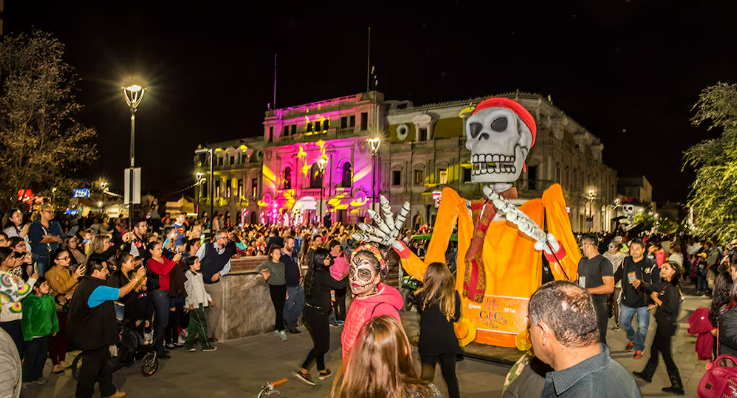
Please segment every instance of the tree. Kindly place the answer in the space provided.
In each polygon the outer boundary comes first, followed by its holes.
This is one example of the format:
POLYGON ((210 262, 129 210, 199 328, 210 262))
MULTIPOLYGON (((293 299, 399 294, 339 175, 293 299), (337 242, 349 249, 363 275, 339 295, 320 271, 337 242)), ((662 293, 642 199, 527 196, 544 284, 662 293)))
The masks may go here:
POLYGON ((640 226, 642 231, 650 231, 655 225, 655 218, 651 213, 647 212, 638 212, 634 218, 634 222, 640 226))
POLYGON ((12 36, 5 36, 0 43, 0 168, 2 175, 0 182, 0 211, 16 205, 18 190, 30 188, 35 193, 51 196, 52 188, 57 187, 59 192, 69 190, 76 182, 69 175, 95 160, 97 156, 96 146, 93 141, 97 131, 78 122, 73 118, 84 108, 75 101, 74 92, 77 79, 71 66, 63 61, 64 45, 49 33, 35 31, 28 35, 23 33, 12 36))
POLYGON ((722 242, 730 240, 737 236, 737 86, 721 82, 703 90, 693 108, 697 111, 691 122, 697 126, 704 124, 710 130, 715 128, 723 130, 720 137, 702 141, 685 151, 684 166, 695 167, 696 177, 692 186, 688 205, 693 207, 695 223, 703 235, 722 242))

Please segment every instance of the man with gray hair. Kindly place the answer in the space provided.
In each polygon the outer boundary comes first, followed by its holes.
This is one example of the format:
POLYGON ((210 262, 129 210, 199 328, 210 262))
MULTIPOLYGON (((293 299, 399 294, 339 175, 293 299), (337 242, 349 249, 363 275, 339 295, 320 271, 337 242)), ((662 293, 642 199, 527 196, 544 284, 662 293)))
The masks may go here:
MULTIPOLYGON (((205 285, 205 290, 212 298, 215 307, 220 307, 223 302, 223 289, 220 283, 221 278, 229 272, 231 267, 231 258, 236 251, 234 243, 230 242, 228 232, 225 230, 216 231, 213 241, 202 245, 195 255, 200 259, 201 265, 201 271, 205 285)), ((209 338, 211 342, 217 342, 216 335, 221 335, 224 330, 223 321, 224 319, 221 314, 213 312, 212 305, 206 314, 208 328, 213 337, 209 338)))
POLYGON ((587 290, 573 283, 566 281, 554 281, 541 286, 532 296, 528 304, 528 325, 534 353, 538 358, 552 367, 555 371, 547 373, 542 398, 573 397, 640 397, 640 391, 634 379, 626 369, 609 357, 609 348, 604 344, 599 343, 599 330, 594 302, 587 290))

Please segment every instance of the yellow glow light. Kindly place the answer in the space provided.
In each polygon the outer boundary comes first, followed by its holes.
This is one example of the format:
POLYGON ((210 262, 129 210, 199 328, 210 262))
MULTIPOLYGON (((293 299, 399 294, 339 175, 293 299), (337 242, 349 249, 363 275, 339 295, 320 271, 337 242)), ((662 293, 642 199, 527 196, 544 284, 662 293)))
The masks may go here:
POLYGON ((302 157, 306 156, 306 153, 304 151, 302 146, 300 146, 299 149, 299 151, 297 155, 298 157, 302 157))
POLYGON ((310 171, 311 166, 307 164, 304 164, 302 168, 302 171, 305 176, 307 176, 309 173, 309 169, 310 171))
POLYGON ((127 91, 134 92, 138 92, 142 90, 142 87, 139 85, 135 85, 135 84, 126 88, 127 91))
POLYGON ((264 165, 263 168, 263 176, 268 180, 274 182, 276 181, 276 177, 273 172, 268 167, 264 165))
POLYGON ((360 180, 371 173, 371 169, 370 165, 368 165, 363 168, 355 173, 354 173, 353 177, 353 181, 358 181, 360 180))

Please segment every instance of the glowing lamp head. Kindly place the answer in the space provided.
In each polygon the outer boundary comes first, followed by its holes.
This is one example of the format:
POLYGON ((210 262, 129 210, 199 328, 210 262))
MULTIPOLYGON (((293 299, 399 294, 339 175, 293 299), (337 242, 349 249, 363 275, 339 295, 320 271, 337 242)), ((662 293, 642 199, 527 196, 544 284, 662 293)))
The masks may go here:
POLYGON ((327 158, 323 156, 323 157, 320 158, 317 163, 318 163, 318 167, 320 168, 320 171, 324 171, 325 168, 328 162, 327 158))
POLYGON ((371 147, 372 153, 375 155, 378 151, 380 147, 381 143, 381 141, 380 137, 376 137, 368 139, 368 141, 371 147))
POLYGON ((125 88, 127 91, 134 92, 138 92, 142 90, 142 87, 139 85, 134 84, 134 85, 129 86, 125 88))

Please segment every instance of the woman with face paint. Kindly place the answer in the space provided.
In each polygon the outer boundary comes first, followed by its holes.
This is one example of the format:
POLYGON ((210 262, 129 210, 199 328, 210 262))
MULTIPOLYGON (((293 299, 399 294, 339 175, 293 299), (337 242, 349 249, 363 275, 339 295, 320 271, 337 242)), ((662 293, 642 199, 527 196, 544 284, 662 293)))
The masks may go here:
POLYGON ((283 341, 287 341, 283 317, 283 313, 285 302, 288 297, 285 274, 285 267, 284 263, 280 262, 281 254, 281 247, 273 243, 269 249, 268 259, 258 266, 255 271, 260 274, 266 279, 269 286, 270 296, 275 309, 275 330, 274 334, 283 341))
POLYGON ((310 265, 304 280, 304 285, 306 304, 304 311, 305 324, 311 336, 313 343, 313 347, 302 365, 301 369, 294 374, 299 380, 311 386, 315 385, 308 371, 316 362, 319 373, 319 379, 324 380, 332 375, 331 371, 325 367, 324 355, 328 352, 330 345, 329 315, 331 306, 331 290, 345 289, 347 278, 337 281, 332 277, 329 270, 334 265, 334 261, 327 249, 317 249, 313 256, 313 261, 310 265))
POLYGON ((349 267, 349 286, 354 297, 347 314, 344 329, 341 336, 343 360, 344 364, 348 362, 349 353, 358 336, 359 332, 365 323, 375 317, 386 315, 390 316, 401 322, 399 312, 404 303, 401 294, 396 289, 381 282, 389 274, 385 262, 379 250, 374 246, 365 244, 358 247, 355 251, 349 267))

